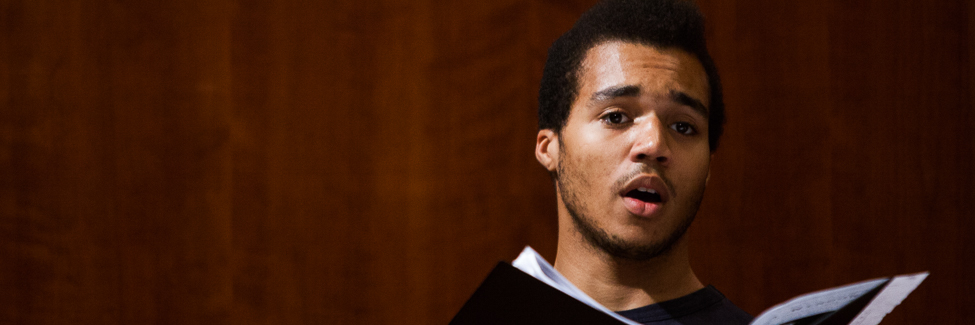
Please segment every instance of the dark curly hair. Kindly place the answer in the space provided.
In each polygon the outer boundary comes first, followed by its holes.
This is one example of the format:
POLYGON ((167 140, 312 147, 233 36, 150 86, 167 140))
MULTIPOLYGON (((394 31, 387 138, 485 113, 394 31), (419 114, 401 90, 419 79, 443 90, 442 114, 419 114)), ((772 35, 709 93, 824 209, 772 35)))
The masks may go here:
POLYGON ((712 152, 716 150, 725 120, 722 90, 717 70, 707 50, 704 32, 704 18, 695 4, 688 0, 606 0, 597 4, 584 14, 572 28, 555 41, 549 49, 540 87, 538 115, 539 129, 550 129, 559 134, 567 121, 571 106, 578 94, 580 66, 589 49, 608 41, 626 41, 661 48, 678 48, 695 56, 701 63, 707 76, 710 91, 709 124, 709 147, 712 152))

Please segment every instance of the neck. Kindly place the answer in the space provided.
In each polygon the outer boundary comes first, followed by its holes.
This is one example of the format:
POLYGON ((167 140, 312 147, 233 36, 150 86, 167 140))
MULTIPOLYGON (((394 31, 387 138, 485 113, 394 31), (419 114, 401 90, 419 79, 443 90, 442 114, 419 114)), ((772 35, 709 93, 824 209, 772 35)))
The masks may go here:
POLYGON ((681 297, 704 287, 691 269, 688 258, 686 235, 677 241, 668 251, 648 260, 636 261, 614 257, 591 245, 572 227, 560 227, 559 240, 555 268, 581 290, 601 304, 614 311, 626 310, 681 297))

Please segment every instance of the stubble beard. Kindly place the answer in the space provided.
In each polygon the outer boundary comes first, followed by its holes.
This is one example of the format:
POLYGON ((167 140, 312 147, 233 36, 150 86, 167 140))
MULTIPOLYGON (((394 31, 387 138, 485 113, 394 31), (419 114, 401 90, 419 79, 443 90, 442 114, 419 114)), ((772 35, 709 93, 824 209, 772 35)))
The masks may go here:
MULTIPOLYGON (((610 234, 605 229, 597 227, 594 220, 590 215, 591 211, 579 197, 578 189, 575 185, 575 179, 583 179, 578 177, 567 176, 564 162, 568 160, 567 152, 562 148, 563 159, 559 161, 555 175, 556 181, 562 201, 572 220, 576 230, 580 232, 591 247, 602 251, 613 257, 636 261, 647 261, 670 251, 676 242, 684 236, 694 219, 703 198, 703 186, 695 193, 684 193, 692 196, 690 204, 677 226, 662 238, 643 244, 629 241, 615 234, 610 234)), ((671 204, 678 203, 672 200, 671 204)))

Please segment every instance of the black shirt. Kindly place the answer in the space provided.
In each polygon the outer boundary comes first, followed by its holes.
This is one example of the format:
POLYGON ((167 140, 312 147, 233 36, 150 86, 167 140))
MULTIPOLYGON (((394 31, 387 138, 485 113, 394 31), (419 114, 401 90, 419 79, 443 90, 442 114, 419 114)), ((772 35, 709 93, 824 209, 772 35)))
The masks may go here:
POLYGON ((646 325, 681 325, 704 324, 748 324, 754 318, 733 304, 722 294, 712 286, 708 286, 686 296, 634 309, 616 312, 620 315, 646 325))

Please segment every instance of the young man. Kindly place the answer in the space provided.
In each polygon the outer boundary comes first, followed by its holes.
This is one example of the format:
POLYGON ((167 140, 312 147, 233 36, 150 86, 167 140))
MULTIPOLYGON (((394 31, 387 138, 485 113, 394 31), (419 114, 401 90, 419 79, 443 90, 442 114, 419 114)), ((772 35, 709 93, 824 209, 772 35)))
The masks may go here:
POLYGON ((539 130, 535 157, 554 177, 558 199, 559 235, 555 268, 580 289, 606 307, 644 324, 747 324, 752 317, 735 306, 712 287, 705 287, 690 269, 686 233, 699 207, 709 175, 709 164, 721 133, 724 117, 721 89, 716 70, 706 48, 702 16, 693 3, 679 0, 607 0, 596 5, 550 47, 539 97, 539 130))

